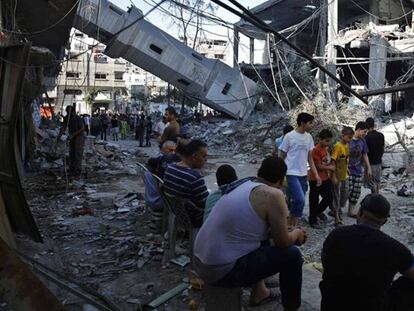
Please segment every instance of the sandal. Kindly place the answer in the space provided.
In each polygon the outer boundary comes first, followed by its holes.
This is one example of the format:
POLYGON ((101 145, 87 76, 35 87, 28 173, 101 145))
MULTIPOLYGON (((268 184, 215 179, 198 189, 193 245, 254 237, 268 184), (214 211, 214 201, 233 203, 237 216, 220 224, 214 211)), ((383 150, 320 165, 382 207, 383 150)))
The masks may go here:
POLYGON ((343 221, 342 220, 339 220, 335 221, 335 227, 340 226, 344 225, 343 224, 343 221))
POLYGON ((261 306, 270 302, 272 302, 278 300, 280 297, 280 292, 275 290, 274 288, 270 288, 269 291, 269 296, 268 296, 265 298, 264 298, 258 302, 256 302, 250 301, 250 306, 252 307, 256 307, 261 306))

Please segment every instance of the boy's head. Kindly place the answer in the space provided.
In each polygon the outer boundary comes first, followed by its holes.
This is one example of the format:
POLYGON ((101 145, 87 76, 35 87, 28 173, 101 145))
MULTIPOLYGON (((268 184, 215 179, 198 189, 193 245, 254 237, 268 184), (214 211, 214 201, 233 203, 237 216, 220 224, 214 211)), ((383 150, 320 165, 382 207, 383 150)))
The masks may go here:
POLYGON ((258 178, 270 186, 277 187, 281 186, 286 175, 287 169, 285 162, 281 158, 275 157, 269 157, 264 159, 259 169, 257 174, 258 178))
POLYGON ((342 130, 342 139, 345 143, 349 143, 352 139, 354 135, 354 130, 350 127, 344 127, 342 130))
POLYGON ((355 129, 354 137, 359 138, 364 138, 366 135, 368 130, 367 127, 366 123, 362 121, 361 121, 357 123, 355 129))
POLYGON ((380 194, 369 194, 362 200, 361 204, 360 209, 358 213, 358 223, 366 223, 371 224, 375 226, 380 227, 385 224, 387 220, 390 216, 390 211, 391 207, 389 201, 385 197, 380 194))
POLYGON ((283 129, 283 135, 285 135, 294 130, 294 128, 290 125, 286 125, 283 129))
POLYGON ((314 116, 311 115, 307 113, 300 113, 297 117, 297 123, 298 127, 302 128, 303 130, 307 132, 311 130, 313 128, 314 124, 314 116))
POLYGON ((371 130, 375 128, 375 122, 373 118, 369 117, 370 118, 367 118, 365 122, 368 130, 371 130))
POLYGON ((217 183, 219 187, 233 182, 237 180, 238 178, 236 174, 236 172, 232 166, 225 164, 227 165, 222 165, 217 169, 216 174, 217 183))
POLYGON ((324 129, 319 133, 318 137, 319 139, 319 145, 322 147, 327 147, 331 144, 333 136, 332 132, 328 129, 324 129))

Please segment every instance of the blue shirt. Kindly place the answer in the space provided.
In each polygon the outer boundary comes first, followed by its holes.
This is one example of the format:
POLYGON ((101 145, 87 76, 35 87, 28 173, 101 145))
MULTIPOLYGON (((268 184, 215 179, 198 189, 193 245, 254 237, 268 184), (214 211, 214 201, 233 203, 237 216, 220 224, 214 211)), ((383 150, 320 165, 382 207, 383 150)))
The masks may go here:
POLYGON ((180 166, 175 163, 169 165, 166 170, 164 176, 164 189, 166 193, 171 196, 190 200, 193 203, 197 206, 201 208, 205 207, 206 200, 208 196, 208 192, 207 188, 205 184, 204 177, 200 173, 193 169, 185 167, 180 166))
POLYGON ((368 153, 368 148, 365 139, 362 138, 358 139, 353 138, 350 142, 349 145, 349 162, 348 166, 350 175, 353 175, 362 176, 364 171, 363 164, 363 156, 368 153))

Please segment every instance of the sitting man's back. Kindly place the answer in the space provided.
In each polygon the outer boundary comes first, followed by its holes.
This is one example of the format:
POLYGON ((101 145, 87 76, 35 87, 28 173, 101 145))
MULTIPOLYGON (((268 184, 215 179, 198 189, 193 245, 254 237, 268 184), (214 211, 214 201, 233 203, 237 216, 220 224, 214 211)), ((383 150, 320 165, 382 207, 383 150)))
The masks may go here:
POLYGON ((253 307, 275 299, 275 293, 265 285, 264 279, 279 272, 282 305, 288 310, 297 310, 301 303, 302 266, 303 261, 301 253, 295 245, 302 245, 306 240, 306 232, 301 229, 288 230, 287 221, 288 211, 285 198, 281 190, 277 189, 282 185, 286 172, 286 165, 282 159, 274 158, 266 158, 259 169, 257 182, 247 181, 222 196, 201 228, 196 238, 194 250, 196 270, 201 278, 207 283, 217 287, 232 288, 247 286, 252 286, 250 303, 253 307), (269 242, 269 232, 275 245, 271 246, 269 242))
MULTIPOLYGON (((407 290, 402 288, 396 288, 392 283, 395 275, 399 272, 414 281, 414 258, 410 251, 402 244, 379 230, 389 216, 390 206, 387 200, 379 194, 369 195, 362 201, 360 210, 358 214, 358 225, 346 226, 336 229, 329 235, 324 244, 322 254, 322 261, 324 268, 323 279, 320 284, 320 288, 322 295, 321 311, 343 311, 348 310, 357 311, 414 310, 414 306, 409 301, 409 297, 401 297, 401 291, 407 290), (397 304, 401 306, 396 309, 391 307, 397 304)), ((414 283, 404 279, 404 286, 409 286, 414 294, 414 283)))

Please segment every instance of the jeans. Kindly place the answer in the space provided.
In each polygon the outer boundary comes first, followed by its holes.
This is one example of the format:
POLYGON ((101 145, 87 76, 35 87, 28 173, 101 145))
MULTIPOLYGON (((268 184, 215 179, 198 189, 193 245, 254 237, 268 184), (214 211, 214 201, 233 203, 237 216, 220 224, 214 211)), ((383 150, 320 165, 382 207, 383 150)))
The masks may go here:
POLYGON ((298 176, 288 175, 287 178, 289 194, 290 194, 290 215, 298 218, 302 217, 305 204, 305 195, 307 191, 308 187, 307 180, 307 176, 298 176))
POLYGON ((309 223, 314 225, 317 221, 317 216, 325 211, 332 204, 333 196, 333 192, 332 183, 329 179, 322 182, 322 184, 318 187, 316 181, 309 181, 310 188, 309 197, 309 223), (319 197, 323 197, 321 201, 319 201, 319 197))
POLYGON ((228 274, 218 281, 213 284, 215 286, 228 288, 249 286, 277 273, 279 273, 280 283, 280 288, 282 296, 282 305, 287 309, 297 309, 301 304, 302 270, 303 259, 300 250, 295 246, 291 246, 287 248, 280 248, 269 246, 262 246, 246 255, 238 259, 233 268, 228 274))

